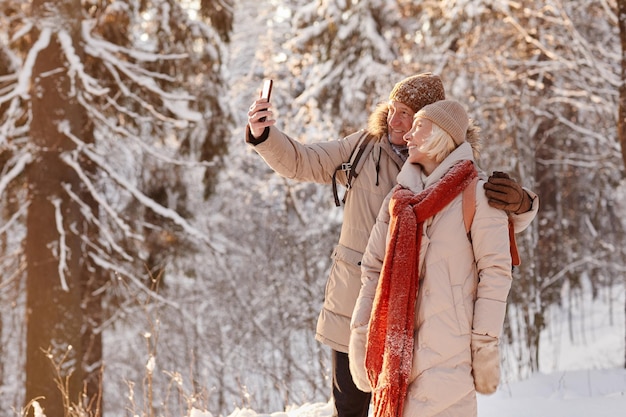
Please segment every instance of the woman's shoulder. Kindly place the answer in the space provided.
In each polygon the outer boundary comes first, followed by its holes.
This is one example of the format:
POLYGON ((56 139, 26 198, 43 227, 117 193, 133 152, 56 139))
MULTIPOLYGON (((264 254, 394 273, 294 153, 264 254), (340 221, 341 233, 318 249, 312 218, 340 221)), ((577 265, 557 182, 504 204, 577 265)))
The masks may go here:
POLYGON ((475 194, 476 206, 476 210, 489 216, 494 217, 501 217, 506 218, 507 216, 506 212, 503 210, 495 208, 490 205, 487 197, 485 192, 484 185, 487 181, 483 178, 479 178, 476 184, 475 194))

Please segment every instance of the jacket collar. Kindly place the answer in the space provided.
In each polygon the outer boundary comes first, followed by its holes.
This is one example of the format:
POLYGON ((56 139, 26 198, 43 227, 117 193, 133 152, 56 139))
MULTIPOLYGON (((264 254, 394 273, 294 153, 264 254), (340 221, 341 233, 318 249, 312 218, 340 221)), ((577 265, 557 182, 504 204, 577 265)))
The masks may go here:
POLYGON ((404 163, 404 159, 394 150, 387 136, 388 135, 383 135, 377 142, 377 146, 381 148, 376 150, 376 154, 377 158, 381 151, 386 153, 391 159, 399 168, 403 167, 404 163))

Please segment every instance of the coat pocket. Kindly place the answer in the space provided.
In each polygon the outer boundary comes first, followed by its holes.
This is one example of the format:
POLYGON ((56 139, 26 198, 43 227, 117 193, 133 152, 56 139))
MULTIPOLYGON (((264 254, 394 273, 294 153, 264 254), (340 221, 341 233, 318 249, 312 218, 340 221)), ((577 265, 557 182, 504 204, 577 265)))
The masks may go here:
POLYGON ((342 245, 337 245, 333 251, 331 256, 333 262, 325 291, 325 300, 324 304, 325 308, 331 311, 350 318, 360 290, 361 282, 361 268, 360 268, 362 256, 360 252, 350 249, 342 245))
POLYGON ((459 335, 465 335, 471 333, 471 321, 467 315, 467 311, 465 307, 465 298, 463 292, 463 287, 460 285, 453 285, 452 288, 452 293, 454 305, 455 310, 457 318, 457 322, 459 327, 459 335))

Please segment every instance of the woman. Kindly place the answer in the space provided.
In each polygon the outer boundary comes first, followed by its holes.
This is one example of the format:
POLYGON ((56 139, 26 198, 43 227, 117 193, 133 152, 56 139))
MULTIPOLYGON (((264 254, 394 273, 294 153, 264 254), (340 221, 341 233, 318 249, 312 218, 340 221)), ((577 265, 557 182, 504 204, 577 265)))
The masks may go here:
POLYGON ((358 388, 373 392, 374 417, 476 416, 476 392, 491 393, 496 390, 500 375, 498 344, 505 316, 506 301, 511 284, 511 261, 506 213, 489 206, 481 182, 471 182, 477 176, 472 145, 464 139, 469 122, 463 107, 455 101, 443 100, 426 106, 415 115, 412 128, 404 137, 409 147, 409 158, 398 176, 398 186, 390 193, 379 214, 362 261, 362 285, 352 318, 349 352, 352 375, 358 388), (462 191, 469 183, 476 187, 476 209, 469 236, 465 231, 462 204, 462 191))

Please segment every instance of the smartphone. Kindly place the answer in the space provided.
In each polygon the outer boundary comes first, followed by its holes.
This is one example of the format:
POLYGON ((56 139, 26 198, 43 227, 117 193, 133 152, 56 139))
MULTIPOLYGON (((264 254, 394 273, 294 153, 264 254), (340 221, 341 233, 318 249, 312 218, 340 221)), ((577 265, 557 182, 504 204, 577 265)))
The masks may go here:
POLYGON ((270 98, 273 84, 273 80, 269 79, 264 81, 263 87, 261 95, 261 98, 266 98, 269 102, 270 98))
MULTIPOLYGON (((265 98, 269 101, 270 100, 273 83, 273 80, 269 79, 264 81, 263 88, 261 94, 261 98, 265 98)), ((262 122, 266 120, 266 117, 263 117, 258 120, 262 122)))

